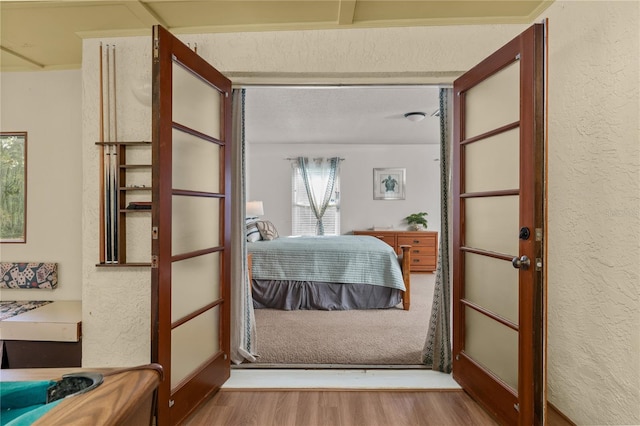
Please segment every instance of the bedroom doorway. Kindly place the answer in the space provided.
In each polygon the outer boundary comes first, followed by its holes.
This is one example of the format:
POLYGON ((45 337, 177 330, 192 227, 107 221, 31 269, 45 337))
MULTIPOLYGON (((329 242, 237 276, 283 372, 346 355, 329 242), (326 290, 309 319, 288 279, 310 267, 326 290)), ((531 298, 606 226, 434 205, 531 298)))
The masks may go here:
MULTIPOLYGON (((369 86, 250 86, 245 89, 246 201, 260 200, 263 204, 263 218, 273 222, 280 235, 291 235, 291 167, 289 159, 301 155, 345 158, 341 171, 341 234, 370 229, 388 229, 407 230, 408 224, 403 220, 408 214, 427 211, 428 230, 440 232, 440 116, 439 87, 434 85, 375 85, 369 86), (373 196, 373 172, 375 168, 405 168, 407 192, 404 200, 375 200, 373 196), (423 121, 411 121, 404 116, 410 112, 424 112, 423 121)), ((382 312, 367 319, 365 314, 372 315, 376 312, 288 312, 271 314, 257 309, 259 363, 240 366, 254 368, 312 365, 316 368, 339 365, 414 368, 421 368, 421 352, 426 338, 435 277, 432 273, 414 273, 412 277, 412 304, 409 312, 382 312), (291 348, 288 353, 280 348, 291 348), (356 356, 356 348, 362 352, 356 356)))

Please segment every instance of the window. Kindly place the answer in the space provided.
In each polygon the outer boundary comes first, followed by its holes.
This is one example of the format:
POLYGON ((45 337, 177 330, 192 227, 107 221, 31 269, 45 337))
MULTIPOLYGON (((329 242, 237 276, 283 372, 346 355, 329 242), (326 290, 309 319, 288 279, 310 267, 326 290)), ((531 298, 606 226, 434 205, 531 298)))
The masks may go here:
MULTIPOLYGON (((292 173, 292 235, 303 235, 308 236, 317 235, 317 219, 311 206, 301 171, 296 162, 293 162, 292 173)), ((337 168, 333 190, 331 194, 329 203, 326 209, 322 219, 324 230, 324 235, 340 235, 340 187, 339 170, 337 168)), ((320 194, 319 199, 324 197, 327 182, 326 171, 318 168, 309 168, 308 172, 310 183, 312 190, 315 194, 320 194)))

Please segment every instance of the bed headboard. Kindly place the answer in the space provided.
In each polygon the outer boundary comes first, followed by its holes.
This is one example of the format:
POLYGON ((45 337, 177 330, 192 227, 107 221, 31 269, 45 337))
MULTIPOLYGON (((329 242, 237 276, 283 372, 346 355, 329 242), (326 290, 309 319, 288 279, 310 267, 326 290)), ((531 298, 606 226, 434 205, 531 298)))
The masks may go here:
POLYGON ((57 263, 41 262, 43 263, 29 262, 0 262, 0 271, 2 278, 0 284, 0 288, 23 289, 55 289, 58 283, 57 270, 57 263))

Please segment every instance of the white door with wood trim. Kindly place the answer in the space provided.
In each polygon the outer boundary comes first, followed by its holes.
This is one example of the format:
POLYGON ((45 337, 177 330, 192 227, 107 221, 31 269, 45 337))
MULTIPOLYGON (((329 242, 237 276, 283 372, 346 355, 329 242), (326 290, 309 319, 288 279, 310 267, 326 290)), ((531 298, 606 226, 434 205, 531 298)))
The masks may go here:
POLYGON ((544 416, 544 320, 542 268, 544 137, 544 25, 535 24, 454 82, 454 142, 453 181, 454 190, 453 283, 453 316, 454 320, 453 375, 463 388, 504 424, 540 425, 544 416))

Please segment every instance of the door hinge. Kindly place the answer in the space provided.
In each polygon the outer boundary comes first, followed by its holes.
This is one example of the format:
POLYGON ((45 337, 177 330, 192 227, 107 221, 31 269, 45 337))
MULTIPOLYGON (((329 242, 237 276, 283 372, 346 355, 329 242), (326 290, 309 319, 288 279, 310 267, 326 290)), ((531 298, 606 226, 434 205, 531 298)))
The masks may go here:
POLYGON ((158 239, 158 228, 159 227, 156 226, 152 227, 152 239, 158 239))
POLYGON ((535 228, 535 239, 538 243, 539 242, 543 240, 543 232, 542 228, 535 228))
POLYGON ((156 255, 152 255, 151 264, 151 268, 158 268, 158 256, 156 255))
POLYGON ((156 35, 156 37, 153 41, 153 57, 154 59, 158 59, 159 55, 159 40, 156 35))
POLYGON ((175 402, 175 400, 170 399, 168 403, 169 407, 170 408, 174 406, 175 402))
POLYGON ((518 412, 519 412, 519 403, 515 403, 514 405, 514 409, 518 412))
POLYGON ((541 271, 543 266, 543 263, 541 258, 536 258, 535 263, 535 270, 537 271, 541 271))

